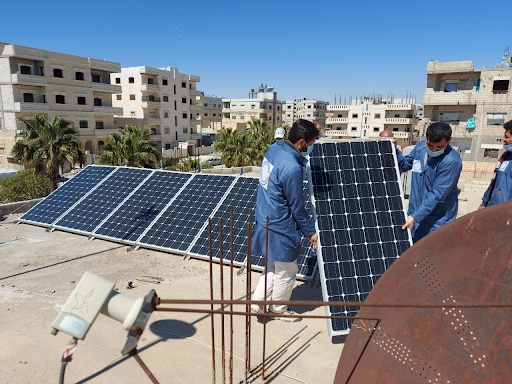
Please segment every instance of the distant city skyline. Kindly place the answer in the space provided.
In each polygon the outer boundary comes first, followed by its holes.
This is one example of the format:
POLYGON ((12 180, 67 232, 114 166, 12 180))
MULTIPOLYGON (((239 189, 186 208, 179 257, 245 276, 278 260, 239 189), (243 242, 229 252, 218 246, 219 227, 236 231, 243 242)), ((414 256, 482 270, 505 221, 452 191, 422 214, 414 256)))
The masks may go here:
POLYGON ((377 94, 385 98, 393 94, 396 99, 414 95, 417 103, 421 102, 426 83, 426 67, 429 60, 444 61, 474 60, 475 68, 492 67, 500 62, 505 47, 512 44, 512 39, 505 21, 500 22, 499 15, 504 17, 512 12, 512 2, 503 2, 495 6, 465 0, 418 2, 400 0, 363 7, 357 2, 324 1, 308 2, 301 0, 261 4, 231 1, 215 2, 200 0, 193 2, 153 1, 147 5, 131 0, 119 3, 91 0, 87 4, 56 0, 46 4, 29 0, 22 4, 9 2, 0 7, 0 41, 74 55, 117 62, 122 66, 177 67, 181 73, 201 76, 197 87, 207 95, 228 98, 245 98, 252 89, 262 84, 273 86, 280 100, 291 100, 302 97, 336 103, 346 99, 377 94), (25 12, 27 8, 38 12, 25 12))

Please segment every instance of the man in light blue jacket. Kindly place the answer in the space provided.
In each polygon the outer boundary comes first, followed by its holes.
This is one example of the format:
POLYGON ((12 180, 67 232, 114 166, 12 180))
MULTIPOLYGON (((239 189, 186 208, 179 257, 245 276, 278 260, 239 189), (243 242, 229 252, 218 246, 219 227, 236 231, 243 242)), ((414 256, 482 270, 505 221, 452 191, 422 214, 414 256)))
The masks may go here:
MULTIPOLYGON (((301 232, 316 248, 317 236, 314 222, 305 209, 303 193, 303 174, 307 161, 306 157, 311 151, 319 133, 314 124, 308 120, 299 119, 292 124, 287 140, 281 140, 277 141, 269 147, 262 162, 257 196, 256 213, 256 222, 252 242, 252 255, 267 255, 267 271, 263 272, 251 299, 257 300, 288 301, 291 296, 298 270, 297 259, 299 255, 301 243, 301 232), (268 229, 268 253, 266 253, 266 230, 267 216, 269 220, 268 229), (267 275, 267 294, 265 295, 265 279, 267 275)), ((291 310, 285 305, 271 305, 269 311, 276 314, 275 319, 291 322, 300 321, 295 312, 291 310)), ((253 305, 250 310, 259 314, 263 311, 263 306, 253 305)))
POLYGON ((414 243, 418 241, 432 231, 449 222, 456 219, 458 210, 458 190, 457 185, 462 168, 461 158, 449 144, 452 132, 450 125, 440 122, 435 122, 428 127, 426 133, 426 141, 420 141, 406 157, 397 148, 397 158, 400 171, 404 172, 412 169, 411 191, 409 197, 408 216, 402 229, 411 228, 414 243))

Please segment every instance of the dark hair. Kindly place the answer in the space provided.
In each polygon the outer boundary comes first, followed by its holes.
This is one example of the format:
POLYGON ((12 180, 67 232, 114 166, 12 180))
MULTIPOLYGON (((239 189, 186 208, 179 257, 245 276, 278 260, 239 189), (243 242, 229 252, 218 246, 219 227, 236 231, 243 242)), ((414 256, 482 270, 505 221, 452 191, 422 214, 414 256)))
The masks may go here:
POLYGON ((432 143, 436 143, 440 142, 444 138, 448 142, 451 140, 452 130, 450 125, 446 123, 440 122, 433 123, 427 128, 426 135, 427 140, 432 143))
POLYGON ((314 124, 310 121, 303 119, 297 119, 293 124, 288 135, 288 140, 294 144, 301 139, 304 139, 307 143, 314 139, 318 138, 319 134, 318 130, 314 124))
POLYGON ((512 133, 512 120, 509 120, 509 121, 505 123, 503 127, 504 127, 505 131, 508 131, 511 135, 512 133))

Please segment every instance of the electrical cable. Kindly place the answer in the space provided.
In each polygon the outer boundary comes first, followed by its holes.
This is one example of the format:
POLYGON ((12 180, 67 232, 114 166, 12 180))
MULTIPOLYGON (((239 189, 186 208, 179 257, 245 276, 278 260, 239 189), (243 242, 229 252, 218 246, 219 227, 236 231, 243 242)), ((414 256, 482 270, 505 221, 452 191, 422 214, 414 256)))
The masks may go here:
POLYGON ((72 354, 76 351, 78 339, 74 337, 73 337, 68 345, 64 350, 61 359, 61 367, 59 377, 59 384, 64 384, 64 379, 66 367, 68 363, 72 360, 72 354))

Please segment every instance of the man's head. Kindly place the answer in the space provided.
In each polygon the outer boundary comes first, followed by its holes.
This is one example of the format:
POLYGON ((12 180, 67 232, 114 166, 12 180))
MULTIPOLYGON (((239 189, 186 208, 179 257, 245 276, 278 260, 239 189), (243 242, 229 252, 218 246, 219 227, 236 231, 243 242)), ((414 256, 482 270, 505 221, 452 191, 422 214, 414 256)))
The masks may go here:
POLYGON ((512 144, 512 119, 504 124, 504 128, 505 130, 504 135, 502 140, 505 145, 509 145, 512 144))
POLYGON ((322 127, 321 123, 317 120, 313 120, 313 123, 319 132, 321 132, 322 128, 322 127))
POLYGON ((386 130, 388 129, 384 130, 379 133, 379 137, 384 137, 391 138, 395 137, 393 135, 393 132, 390 130, 386 130))
POLYGON ((308 147, 314 144, 319 135, 319 131, 311 121, 306 120, 302 119, 297 119, 293 124, 288 135, 288 139, 298 150, 302 152, 306 152, 308 147))
POLYGON ((276 128, 274 136, 275 139, 278 140, 284 139, 285 135, 285 131, 284 128, 280 127, 276 128))
POLYGON ((452 131, 450 125, 442 122, 435 122, 430 125, 427 129, 426 134, 426 146, 430 151, 435 152, 443 151, 448 145, 451 139, 452 131))

